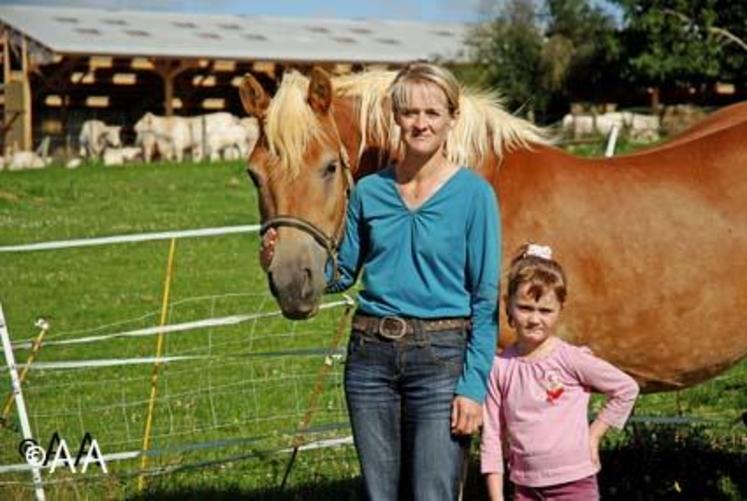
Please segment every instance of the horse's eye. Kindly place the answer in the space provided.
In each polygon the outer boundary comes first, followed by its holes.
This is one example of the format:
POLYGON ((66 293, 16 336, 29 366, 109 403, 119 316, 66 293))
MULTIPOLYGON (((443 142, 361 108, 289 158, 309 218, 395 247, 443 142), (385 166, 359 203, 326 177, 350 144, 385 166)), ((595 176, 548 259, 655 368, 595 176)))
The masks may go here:
POLYGON ((261 181, 259 175, 258 177, 257 173, 250 169, 247 169, 247 173, 253 184, 254 184, 255 188, 259 189, 261 185, 261 181))
POLYGON ((329 176, 334 174, 337 170, 337 166, 336 162, 331 162, 326 166, 325 171, 325 175, 329 176))

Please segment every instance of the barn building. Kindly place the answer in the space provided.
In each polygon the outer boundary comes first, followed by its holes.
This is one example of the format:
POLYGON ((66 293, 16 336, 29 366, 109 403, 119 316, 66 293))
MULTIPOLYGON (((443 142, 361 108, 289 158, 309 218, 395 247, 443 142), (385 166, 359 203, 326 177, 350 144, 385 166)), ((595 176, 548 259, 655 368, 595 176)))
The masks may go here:
POLYGON ((268 17, 237 15, 218 15, 20 5, 1 5, 0 20, 3 68, 0 101, 4 118, 2 123, 3 149, 34 149, 49 136, 53 150, 74 148, 81 122, 92 117, 123 126, 124 143, 132 143, 132 124, 148 110, 158 114, 191 116, 221 110, 243 115, 236 86, 246 72, 273 86, 288 67, 305 71, 317 64, 336 74, 374 67, 396 67, 420 59, 461 62, 466 60, 464 40, 469 26, 457 23, 429 23, 360 19, 354 20, 268 17))

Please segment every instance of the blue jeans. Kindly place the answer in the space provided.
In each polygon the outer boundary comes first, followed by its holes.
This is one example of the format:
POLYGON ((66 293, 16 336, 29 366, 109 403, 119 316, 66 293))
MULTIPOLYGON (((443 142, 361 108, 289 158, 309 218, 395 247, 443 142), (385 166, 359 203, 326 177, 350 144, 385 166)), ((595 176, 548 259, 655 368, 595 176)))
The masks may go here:
POLYGON ((346 399, 367 497, 373 501, 394 501, 398 499, 411 499, 427 501, 454 500, 458 498, 464 463, 468 452, 470 437, 455 437, 450 432, 451 407, 457 382, 462 370, 467 333, 459 331, 423 333, 417 328, 415 334, 399 341, 390 341, 354 330, 351 335, 345 372, 346 399))

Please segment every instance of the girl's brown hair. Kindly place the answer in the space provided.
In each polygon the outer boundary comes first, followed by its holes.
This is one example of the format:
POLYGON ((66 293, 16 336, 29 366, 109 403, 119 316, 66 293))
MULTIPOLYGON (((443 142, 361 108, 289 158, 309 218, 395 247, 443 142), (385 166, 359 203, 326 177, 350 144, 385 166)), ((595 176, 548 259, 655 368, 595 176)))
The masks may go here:
POLYGON ((551 290, 554 292, 560 304, 564 305, 567 294, 567 280, 564 270, 558 262, 551 258, 530 253, 530 244, 525 244, 519 248, 510 265, 507 283, 507 291, 505 299, 507 317, 511 322, 510 307, 511 301, 520 286, 525 283, 531 284, 527 292, 537 301, 546 293, 551 290))

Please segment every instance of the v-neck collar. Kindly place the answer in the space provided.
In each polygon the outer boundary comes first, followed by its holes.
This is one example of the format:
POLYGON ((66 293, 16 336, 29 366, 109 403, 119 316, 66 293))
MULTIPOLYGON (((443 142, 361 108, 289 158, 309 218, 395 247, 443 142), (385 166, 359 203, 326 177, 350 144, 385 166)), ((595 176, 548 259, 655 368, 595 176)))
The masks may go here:
POLYGON ((396 178, 395 166, 393 164, 390 168, 392 187, 398 199, 405 210, 412 214, 416 213, 425 206, 441 192, 460 172, 463 168, 462 166, 458 166, 453 172, 438 185, 428 197, 415 206, 411 206, 408 204, 403 196, 396 178))

